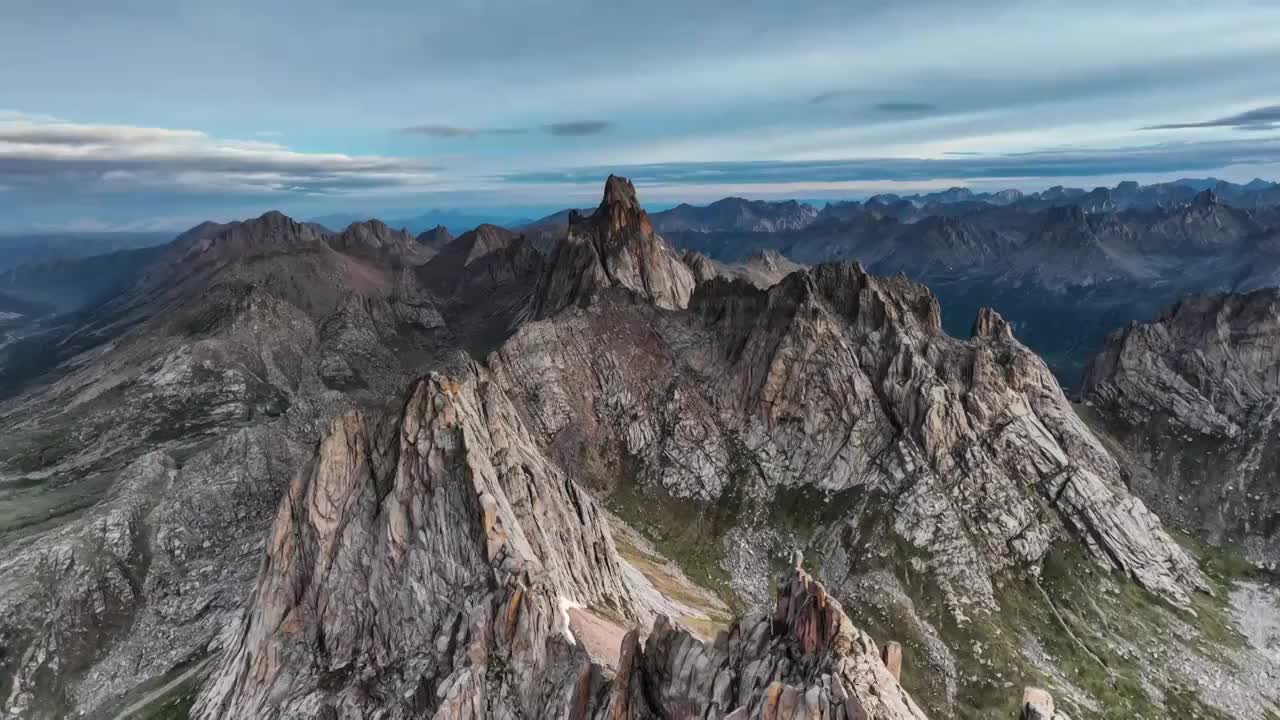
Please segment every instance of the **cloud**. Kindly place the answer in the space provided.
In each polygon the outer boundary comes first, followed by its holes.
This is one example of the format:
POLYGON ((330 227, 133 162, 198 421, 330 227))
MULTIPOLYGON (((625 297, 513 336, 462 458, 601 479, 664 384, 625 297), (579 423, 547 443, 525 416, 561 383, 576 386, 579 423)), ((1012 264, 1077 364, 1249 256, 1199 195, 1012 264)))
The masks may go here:
POLYGON ((194 130, 75 123, 11 113, 0 119, 0 183, 38 198, 55 193, 118 193, 122 192, 203 193, 242 195, 308 194, 313 195, 355 193, 429 186, 435 178, 432 168, 417 159, 299 152, 272 141, 222 139, 194 130))
POLYGON ((1141 130, 1163 130, 1230 127, 1240 130, 1254 131, 1280 129, 1280 105, 1271 105, 1257 108, 1244 112, 1206 121, 1163 124, 1144 127, 1141 130))
POLYGON ((812 97, 809 102, 812 104, 821 104, 855 95, 857 91, 847 90, 833 90, 820 93, 812 97))
POLYGON ((466 127, 443 124, 425 124, 403 128, 400 132, 410 134, 418 134, 441 138, 471 138, 486 135, 513 135, 524 134, 528 132, 526 128, 478 128, 466 127))
POLYGON ((1228 166, 1280 164, 1280 139, 1263 139, 1189 143, 1176 143, 1097 149, 1062 149, 1000 154, 983 153, 961 154, 950 153, 937 158, 913 158, 909 157, 806 161, 768 161, 668 163, 586 167, 560 171, 520 173, 505 176, 509 183, 594 183, 611 172, 621 173, 638 183, 654 185, 689 184, 737 184, 807 182, 917 182, 941 179, 981 179, 1076 178, 1098 176, 1125 176, 1215 171, 1228 166))
POLYGON ((876 110, 889 113, 925 113, 937 111, 939 108, 935 104, 925 102, 903 101, 894 101, 877 103, 874 107, 876 110))
MULTIPOLYGON (((871 105, 871 109, 884 113, 915 114, 933 112, 940 108, 933 103, 918 101, 883 101, 871 105)), ((814 96, 809 100, 810 104, 823 104, 838 100, 870 94, 867 90, 861 92, 850 89, 825 91, 814 96)))
MULTIPOLYGON (((417 134, 440 138, 473 138, 481 136, 503 136, 528 134, 529 128, 480 128, 442 124, 425 124, 403 128, 399 131, 408 134, 417 134)), ((565 137, 584 136, 598 134, 609 130, 614 124, 605 121, 585 120, 566 121, 544 124, 539 129, 550 135, 565 137)))
POLYGON ((577 120, 547 124, 542 126, 544 131, 554 136, 584 136, 597 134, 607 131, 613 126, 612 122, 592 120, 577 120))

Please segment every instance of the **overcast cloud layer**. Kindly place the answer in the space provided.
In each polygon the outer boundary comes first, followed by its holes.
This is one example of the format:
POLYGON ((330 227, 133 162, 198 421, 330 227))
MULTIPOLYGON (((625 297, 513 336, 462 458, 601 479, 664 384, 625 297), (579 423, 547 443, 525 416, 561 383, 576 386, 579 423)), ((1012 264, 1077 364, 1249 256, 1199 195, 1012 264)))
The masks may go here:
POLYGON ((66 0, 4 0, 0 41, 0 182, 0 231, 29 227, 181 226, 206 217, 225 219, 276 207, 301 216, 350 211, 403 213, 436 207, 545 208, 589 202, 607 171, 633 174, 648 202, 698 201, 725 195, 835 197, 963 184, 1034 189, 1066 181, 1088 186, 1187 175, 1280 179, 1280 3, 1262 0, 1217 2, 915 2, 783 2, 651 0, 642 4, 561 0, 343 3, 147 1, 122 4, 66 0))

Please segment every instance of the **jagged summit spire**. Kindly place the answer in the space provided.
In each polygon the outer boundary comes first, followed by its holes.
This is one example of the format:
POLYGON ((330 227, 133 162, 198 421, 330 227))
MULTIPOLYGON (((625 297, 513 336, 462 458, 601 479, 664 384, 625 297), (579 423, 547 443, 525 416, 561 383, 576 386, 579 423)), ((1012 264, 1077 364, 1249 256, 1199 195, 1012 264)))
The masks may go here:
POLYGON ((607 207, 618 205, 633 209, 639 209, 640 207, 633 183, 626 178, 612 174, 606 179, 601 207, 607 207))
POLYGON ((601 202, 597 209, 589 218, 585 218, 575 210, 571 210, 568 219, 570 227, 590 223, 609 233, 617 233, 625 231, 634 231, 644 234, 650 234, 654 232, 651 220, 640 204, 633 183, 626 178, 611 174, 606 180, 601 202))
POLYGON ((981 307, 978 312, 971 330, 971 338, 976 339, 981 338, 993 340, 1011 340, 1013 336, 1012 331, 1007 321, 996 311, 988 307, 981 307))
POLYGON ((1205 189, 1196 195, 1193 200, 1193 205, 1201 207, 1206 207, 1219 204, 1219 200, 1217 194, 1211 189, 1205 189))
POLYGON ((654 231, 649 216, 639 204, 634 187, 629 180, 611 174, 606 181, 601 204, 588 219, 574 211, 570 212, 568 233, 565 241, 559 245, 535 294, 531 316, 546 317, 570 305, 584 303, 606 287, 624 288, 639 294, 660 307, 671 309, 686 307, 695 284, 694 275, 654 231))

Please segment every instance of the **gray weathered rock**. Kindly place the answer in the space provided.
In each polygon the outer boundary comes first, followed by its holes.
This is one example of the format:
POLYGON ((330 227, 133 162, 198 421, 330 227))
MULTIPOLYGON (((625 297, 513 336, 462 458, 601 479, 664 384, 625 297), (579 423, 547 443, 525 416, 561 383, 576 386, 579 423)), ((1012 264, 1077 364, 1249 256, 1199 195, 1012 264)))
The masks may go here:
POLYGON ((773 613, 752 614, 737 622, 713 644, 704 644, 660 618, 640 651, 634 632, 624 644, 624 661, 614 683, 606 717, 641 718, 702 717, 740 720, 846 718, 853 720, 922 720, 926 717, 883 665, 874 641, 854 626, 837 601, 798 566, 781 579, 773 613))
POLYGON ((196 715, 211 718, 309 717, 329 706, 343 716, 419 717, 502 717, 563 715, 578 676, 580 651, 569 638, 566 607, 608 608, 638 620, 647 609, 625 581, 608 530, 595 503, 544 458, 497 386, 473 375, 459 382, 436 375, 415 385, 401 415, 381 424, 358 412, 336 419, 311 462, 298 476, 281 505, 243 625, 228 633, 224 659, 201 698, 196 715))
POLYGON ((693 273, 696 282, 700 283, 718 276, 728 279, 740 278, 762 289, 766 289, 778 283, 790 273, 804 269, 804 266, 794 262, 777 252, 770 250, 760 250, 735 263, 721 263, 710 259, 701 253, 691 250, 685 252, 681 259, 693 273))
POLYGON ((1188 297, 1151 323, 1135 324, 1113 334, 1088 370, 1083 391, 1086 400, 1131 458, 1134 488, 1167 518, 1201 533, 1209 542, 1241 541, 1252 560, 1267 567, 1280 567, 1280 529, 1268 520, 1280 513, 1280 442, 1276 441, 1277 417, 1280 412, 1280 292, 1273 289, 1249 293, 1188 297))
POLYGON ((1126 491, 1117 462, 1075 414, 1043 362, 1005 334, 959 342, 941 333, 937 303, 927 289, 901 278, 877 278, 852 265, 826 265, 792 275, 769 291, 717 278, 700 286, 686 315, 658 314, 649 307, 609 299, 523 327, 489 361, 513 396, 522 400, 547 441, 575 457, 582 446, 615 453, 633 463, 639 479, 676 496, 713 501, 730 490, 767 495, 805 486, 824 492, 865 491, 878 511, 894 518, 893 534, 922 551, 941 588, 961 616, 969 606, 992 607, 991 576, 1014 567, 1034 567, 1055 539, 1083 539, 1100 563, 1122 569, 1149 588, 1179 602, 1203 583, 1193 562, 1165 533, 1156 517, 1126 491))
POLYGON ((1056 717, 1053 698, 1049 693, 1039 688, 1029 687, 1024 690, 1022 706, 1021 720, 1052 720, 1056 717))
MULTIPOLYGON (((424 264, 425 246, 373 222, 335 234, 271 213, 251 222, 197 228, 168 247, 131 287, 62 339, 57 372, 0 408, 0 489, 74 501, 25 511, 0 539, 12 559, 0 563, 0 692, 16 716, 111 715, 139 702, 135 689, 181 671, 210 670, 195 713, 202 717, 612 717, 923 717, 859 624, 911 644, 910 683, 946 716, 973 686, 975 672, 1013 689, 1017 672, 954 640, 954 631, 992 622, 1000 605, 1052 577, 1059 549, 1081 546, 1080 573, 1121 588, 1118 570, 1177 605, 1205 584, 1192 562, 1125 486, 1126 466, 1075 414, 1042 362, 1019 344, 999 314, 981 311, 966 342, 945 335, 934 295, 902 277, 879 278, 850 263, 792 270, 766 254, 738 269, 678 260, 654 232, 627 181, 612 177, 594 216, 574 216, 554 256, 545 260, 523 237, 489 225, 463 235, 424 264), (657 545, 676 559, 682 536, 657 537, 645 551, 618 519, 638 512, 691 516, 686 532, 709 535, 685 569, 754 609, 733 624, 679 573, 662 570, 657 545), (799 545, 832 595, 794 564, 772 598, 774 564, 799 545), (483 366, 464 361, 461 346, 478 355, 496 348, 483 366), (614 513, 607 514, 586 488, 601 491, 614 513)), ((1089 707, 1065 674, 1048 672, 1062 705, 1089 707)), ((1131 646, 1090 641, 1130 658, 1131 646)))
POLYGON ((545 457, 503 391, 477 368, 457 381, 436 374, 415 385, 401 413, 381 423, 358 411, 335 420, 313 459, 294 482, 277 515, 256 587, 242 622, 227 630, 227 651, 196 706, 197 718, 313 717, 325 712, 342 717, 516 718, 634 718, 679 716, 699 707, 698 717, 778 718, 778 708, 807 707, 780 717, 830 717, 835 709, 884 720, 924 717, 884 668, 874 643, 856 629, 833 600, 799 568, 783 586, 775 613, 745 619, 709 647, 660 618, 641 652, 636 632, 625 635, 616 653, 579 629, 612 624, 610 616, 646 626, 654 616, 643 591, 631 584, 597 504, 545 457))
POLYGON ((61 343, 68 360, 27 392, 0 405, 0 476, 20 490, 7 492, 0 544, 25 560, 0 564, 0 607, 24 609, 0 615, 0 687, 17 717, 54 717, 109 709, 141 685, 200 661, 221 628, 237 615, 249 589, 270 518, 289 479, 329 417, 358 405, 379 408, 396 397, 421 365, 450 367, 460 354, 433 301, 402 269, 411 263, 367 259, 333 249, 327 236, 275 213, 253 221, 195 231, 177 239, 126 293, 112 300, 61 343), (138 478, 153 458, 172 458, 168 481, 144 482, 138 478))

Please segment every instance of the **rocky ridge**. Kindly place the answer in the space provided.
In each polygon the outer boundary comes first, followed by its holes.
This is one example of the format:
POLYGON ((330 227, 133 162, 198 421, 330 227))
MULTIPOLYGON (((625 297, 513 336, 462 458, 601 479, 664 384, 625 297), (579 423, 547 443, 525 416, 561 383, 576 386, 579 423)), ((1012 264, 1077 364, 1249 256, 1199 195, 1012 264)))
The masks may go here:
POLYGON ((1133 324, 1111 335, 1087 372, 1082 396, 1133 460, 1133 487, 1164 514, 1215 544, 1241 542, 1254 562, 1276 569, 1280 531, 1270 519, 1280 516, 1280 476, 1275 471, 1280 445, 1275 441, 1280 369, 1280 291, 1262 290, 1246 294, 1224 294, 1192 297, 1180 302, 1150 323, 1133 324))
POLYGON ((530 316, 537 318, 548 317, 571 305, 588 302, 596 293, 609 288, 625 288, 662 308, 676 309, 685 307, 694 287, 693 275, 655 231, 648 215, 639 204, 630 181, 611 175, 607 180, 601 204, 589 218, 570 210, 567 237, 557 244, 538 287, 530 316))
POLYGON ((807 547, 817 559, 815 568, 860 610, 907 614, 932 671, 931 707, 946 715, 982 677, 960 677, 953 654, 938 637, 950 624, 986 626, 1003 615, 1010 578, 1037 594, 1041 567, 1072 547, 1084 547, 1094 572, 1112 568, 1187 611, 1210 586, 1194 562, 1125 484, 1126 471, 1102 439, 1081 420, 1044 363, 1015 339, 1009 324, 989 309, 979 313, 968 341, 944 334, 937 299, 925 288, 902 277, 878 278, 856 265, 828 264, 792 274, 767 290, 717 276, 699 284, 685 313, 663 312, 616 288, 520 328, 487 362, 563 467, 572 465, 630 522, 695 522, 700 527, 688 552, 711 552, 733 592, 751 605, 766 602, 770 564, 791 546, 807 547), (924 603, 943 603, 946 612, 912 610, 924 603), (779 511, 798 503, 798 518, 779 511))
POLYGON ((818 219, 818 211, 810 205, 793 200, 780 202, 752 201, 741 198, 730 197, 716 201, 703 208, 685 204, 654 214, 654 224, 659 232, 676 231, 702 231, 728 230, 760 232, 772 232, 802 229, 818 219))
POLYGON ((276 213, 252 222, 197 228, 169 245, 134 284, 56 342, 64 358, 23 394, 0 405, 3 494, 6 504, 0 540, 19 555, 0 567, 0 607, 24 609, 0 617, 6 653, 0 660, 0 690, 16 717, 55 717, 107 707, 134 688, 204 659, 209 642, 241 607, 273 508, 327 417, 355 406, 380 408, 415 376, 418 364, 451 367, 462 355, 430 297, 391 262, 375 264, 334 249, 326 236, 276 213), (168 467, 168 480, 156 479, 158 467, 168 467))
POLYGON ((729 264, 717 262, 696 251, 690 250, 684 253, 681 259, 689 268, 698 284, 719 276, 727 279, 740 278, 758 287, 765 289, 776 284, 788 275, 805 267, 772 250, 762 250, 754 253, 742 261, 729 264))
POLYGON ((1194 636, 1194 625, 1155 625, 1150 618, 1203 612, 1207 579, 1126 486, 1122 455, 1080 421, 1047 369, 995 311, 979 311, 968 341, 946 335, 935 295, 904 277, 879 277, 852 263, 825 264, 757 284, 718 273, 700 282, 657 234, 627 181, 612 177, 593 215, 577 216, 546 260, 522 237, 490 227, 462 236, 425 264, 396 253, 404 236, 348 243, 274 213, 246 223, 195 228, 79 332, 66 367, 2 411, 23 480, 100 478, 114 483, 73 523, 33 524, 3 540, 24 549, 21 562, 0 564, 0 607, 25 609, 0 622, 5 646, 20 649, 0 664, 0 690, 26 718, 114 709, 111 698, 182 668, 207 668, 195 713, 202 717, 670 717, 689 713, 744 718, 978 716, 1021 710, 1013 680, 1048 684, 1068 709, 1124 708, 1145 715, 1175 706, 1171 688, 1208 687, 1182 670, 1201 650, 1160 646, 1158 638, 1194 636), (709 607, 652 569, 661 552, 746 614, 716 637, 709 607), (65 422, 86 449, 53 451, 17 421, 65 422), (1091 628, 1080 622, 1117 598, 1154 646, 1130 644, 1109 614, 1091 628), (866 632, 905 641, 908 697, 866 632), (625 520, 654 541, 651 553, 615 539, 625 520), (1079 659, 1108 667, 1105 683, 1080 686, 1079 659), (819 583, 784 558, 804 547, 819 583), (1126 662, 1152 658, 1137 690, 1126 662), (769 582, 782 564, 788 568, 776 596, 769 582), (1010 634, 1028 631, 1027 643, 1010 652, 1010 634), (1012 625, 1043 615, 1046 626, 1012 625), (487 322, 483 340, 466 335, 487 322))
POLYGON ((542 717, 617 718, 670 717, 695 711, 700 718, 827 717, 836 709, 863 718, 924 718, 880 662, 876 647, 799 568, 781 590, 775 614, 742 620, 709 647, 660 617, 641 650, 638 631, 630 630, 613 649, 577 632, 587 615, 595 626, 652 622, 656 591, 630 580, 595 501, 544 457, 502 391, 476 368, 459 381, 434 375, 414 386, 401 414, 382 426, 357 412, 335 420, 312 462, 298 475, 278 513, 256 588, 242 624, 226 633, 231 644, 194 710, 198 718, 351 716, 465 718, 542 717))
POLYGON ((1078 532, 1104 563, 1119 566, 1145 585, 1178 601, 1202 583, 1190 558, 1166 536, 1157 519, 1124 490, 1119 466, 1073 412, 1045 366, 1008 335, 994 332, 963 344, 942 334, 937 303, 927 289, 901 278, 877 279, 856 266, 826 265, 792 275, 766 292, 740 281, 713 280, 698 287, 687 315, 667 317, 622 304, 605 304, 521 328, 490 362, 522 398, 549 441, 615 448, 636 463, 638 481, 657 485, 676 496, 712 501, 737 485, 772 491, 807 486, 830 493, 858 490, 892 503, 897 531, 929 554, 947 595, 960 606, 992 604, 990 573, 1037 561, 1055 539, 1078 532), (1000 538, 1004 541, 971 543, 969 537, 1000 538))

